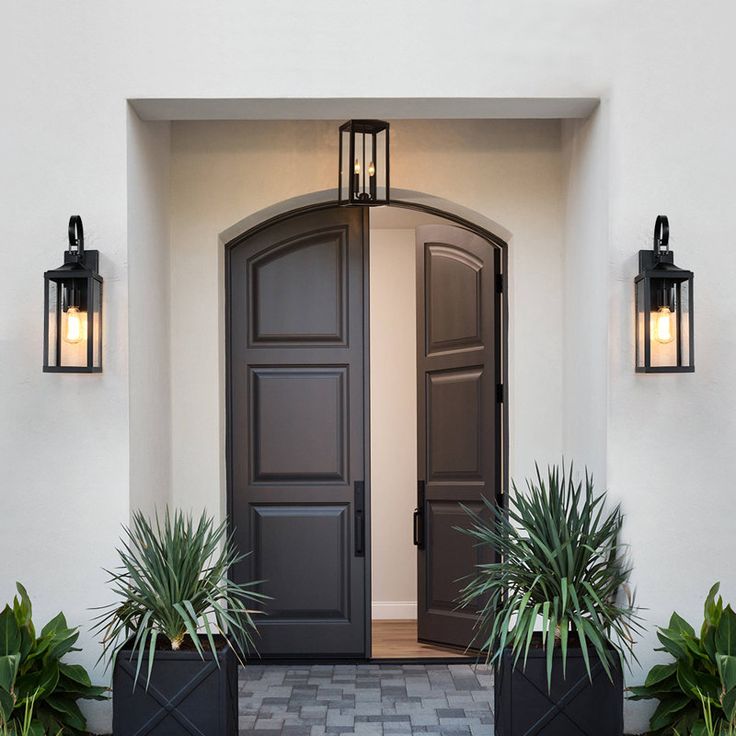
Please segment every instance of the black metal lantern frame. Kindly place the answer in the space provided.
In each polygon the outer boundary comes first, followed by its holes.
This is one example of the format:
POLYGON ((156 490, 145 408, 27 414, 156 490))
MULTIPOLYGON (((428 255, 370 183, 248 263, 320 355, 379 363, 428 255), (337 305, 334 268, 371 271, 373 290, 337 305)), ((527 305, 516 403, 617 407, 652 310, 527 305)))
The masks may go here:
POLYGON ((673 253, 669 248, 669 224, 667 216, 659 215, 655 222, 653 250, 639 250, 639 274, 635 280, 636 330, 636 371, 643 373, 677 373, 694 372, 693 272, 675 266, 673 253))
POLYGON ((97 373, 102 371, 102 292, 103 278, 98 274, 99 254, 98 250, 85 250, 82 218, 75 215, 70 218, 68 230, 69 248, 64 254, 64 263, 59 267, 44 273, 44 307, 45 311, 43 372, 74 372, 97 373))
POLYGON ((353 205, 368 206, 387 205, 390 201, 389 123, 378 120, 350 120, 340 126, 338 199, 341 205, 353 205))

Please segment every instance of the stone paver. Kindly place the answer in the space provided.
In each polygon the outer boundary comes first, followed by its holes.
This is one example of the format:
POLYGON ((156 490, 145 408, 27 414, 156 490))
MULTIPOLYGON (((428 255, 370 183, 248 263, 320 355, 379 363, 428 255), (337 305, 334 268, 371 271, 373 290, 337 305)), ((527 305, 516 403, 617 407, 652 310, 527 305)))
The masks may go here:
POLYGON ((239 736, 411 736, 433 734, 437 736, 493 736, 492 697, 492 676, 486 666, 462 664, 398 664, 319 665, 249 665, 239 671, 239 736))

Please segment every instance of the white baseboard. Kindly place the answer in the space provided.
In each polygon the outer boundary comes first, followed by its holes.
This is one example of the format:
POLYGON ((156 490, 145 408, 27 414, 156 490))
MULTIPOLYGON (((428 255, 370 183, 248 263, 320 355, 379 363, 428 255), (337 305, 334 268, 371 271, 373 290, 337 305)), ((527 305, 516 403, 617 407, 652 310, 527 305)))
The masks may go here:
POLYGON ((417 605, 416 601, 391 601, 387 602, 372 602, 372 618, 375 620, 392 620, 413 619, 417 619, 417 605))

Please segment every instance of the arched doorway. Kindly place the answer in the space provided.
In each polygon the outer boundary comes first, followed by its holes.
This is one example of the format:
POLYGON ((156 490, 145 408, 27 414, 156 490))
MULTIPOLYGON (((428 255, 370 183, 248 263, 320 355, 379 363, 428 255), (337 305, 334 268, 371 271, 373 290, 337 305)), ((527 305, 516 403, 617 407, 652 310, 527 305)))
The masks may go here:
MULTIPOLYGON (((370 256, 368 208, 338 208, 332 200, 311 203, 249 219, 247 229, 226 243, 228 509, 241 550, 252 553, 234 572, 236 579, 265 580, 263 591, 273 597, 261 626, 260 652, 264 657, 367 658, 371 651, 371 521, 368 263, 370 256)), ((505 377, 506 309, 501 277, 505 270, 505 242, 494 233, 456 213, 427 202, 398 201, 391 207, 423 213, 434 221, 417 234, 417 409, 417 510, 413 521, 417 560, 419 638, 462 648, 470 644, 473 616, 455 610, 456 580, 480 560, 469 542, 452 528, 463 520, 459 502, 479 507, 481 494, 500 501, 506 473, 506 408, 500 389, 505 377)))

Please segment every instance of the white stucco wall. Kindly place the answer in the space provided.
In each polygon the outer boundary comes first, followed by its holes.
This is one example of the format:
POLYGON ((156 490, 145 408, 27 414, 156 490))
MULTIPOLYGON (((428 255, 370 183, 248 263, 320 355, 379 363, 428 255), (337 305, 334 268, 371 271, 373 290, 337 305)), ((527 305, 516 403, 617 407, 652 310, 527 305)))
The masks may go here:
MULTIPOLYGON (((365 27, 365 8, 332 0, 277 0, 257 5, 226 0, 213 7, 194 0, 112 3, 83 0, 62 4, 32 0, 3 5, 0 185, 5 276, 0 294, 0 468, 0 600, 11 597, 13 579, 22 579, 33 593, 39 620, 63 608, 71 621, 85 626, 79 660, 91 665, 98 656, 86 627, 90 607, 109 600, 100 567, 114 564, 113 544, 130 508, 129 464, 128 277, 126 99, 135 97, 324 98, 408 98, 602 97, 605 120, 595 119, 579 156, 570 157, 576 169, 608 179, 600 204, 609 217, 605 229, 577 194, 565 231, 582 248, 605 248, 606 336, 606 475, 612 495, 623 502, 641 602, 649 625, 666 620, 672 609, 696 620, 709 583, 721 578, 726 596, 736 600, 731 481, 736 430, 732 367, 736 347, 730 317, 736 306, 730 284, 734 271, 730 212, 736 190, 736 139, 732 133, 736 100, 730 92, 736 55, 731 39, 736 9, 728 0, 631 2, 563 0, 552 3, 541 0, 454 3, 378 0, 371 5, 374 32, 365 65, 352 65, 356 31, 365 27), (649 247, 654 217, 661 211, 670 216, 677 259, 696 272, 696 374, 688 376, 634 376, 633 369, 632 283, 638 248, 649 247), (105 284, 105 372, 99 376, 54 376, 41 374, 41 274, 60 260, 68 216, 82 214, 90 247, 99 247, 105 284)), ((591 420, 584 404, 576 400, 577 413, 564 430, 576 448, 588 447, 572 429, 591 420)), ((564 370, 573 352, 593 362, 602 345, 566 342, 564 370)), ((252 202, 255 209, 287 196, 262 180, 252 202)), ((627 727, 640 730, 646 722, 647 705, 627 709, 627 727)), ((645 668, 656 659, 653 630, 638 647, 645 668)), ((90 723, 94 729, 110 726, 102 708, 90 723)), ((580 280, 588 276, 566 261, 564 272, 580 280)), ((305 190, 296 180, 286 189, 305 190)), ((590 451, 602 453, 600 439, 590 451)), ((563 305, 568 318, 578 313, 563 305)))

